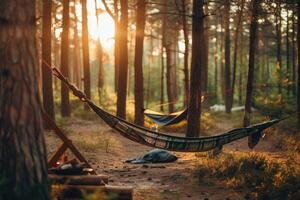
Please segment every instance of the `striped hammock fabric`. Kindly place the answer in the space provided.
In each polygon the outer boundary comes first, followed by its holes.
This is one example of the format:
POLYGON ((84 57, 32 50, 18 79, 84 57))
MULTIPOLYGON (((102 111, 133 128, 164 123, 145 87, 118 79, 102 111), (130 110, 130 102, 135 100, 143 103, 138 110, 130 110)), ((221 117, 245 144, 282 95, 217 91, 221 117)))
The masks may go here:
POLYGON ((87 98, 85 94, 68 81, 61 73, 56 67, 51 68, 54 75, 67 85, 67 86, 73 93, 77 97, 82 101, 87 103, 98 116, 106 123, 112 128, 128 139, 146 146, 168 150, 172 151, 189 152, 199 152, 208 151, 213 149, 218 148, 225 144, 227 144, 242 138, 249 136, 251 136, 252 140, 252 144, 249 145, 252 148, 257 144, 262 135, 262 131, 271 126, 282 120, 280 119, 276 119, 244 128, 238 128, 222 134, 208 137, 193 138, 179 137, 165 134, 153 131, 143 127, 138 126, 118 117, 111 114, 102 109, 94 104, 91 100, 87 98))
POLYGON ((187 117, 187 109, 186 109, 176 112, 168 114, 159 113, 149 109, 145 109, 144 111, 144 115, 148 117, 150 119, 155 123, 159 125, 160 126, 167 126, 171 125, 176 124, 186 119, 187 117))
POLYGON ((279 119, 272 120, 262 123, 243 128, 234 129, 226 133, 218 135, 206 137, 194 138, 179 137, 165 134, 153 131, 136 125, 115 116, 105 111, 97 106, 91 101, 86 101, 89 105, 98 116, 102 119, 112 128, 117 131, 123 136, 135 142, 148 146, 172 151, 189 152, 199 152, 208 151, 237 140, 249 136, 257 136, 254 138, 257 138, 252 147, 256 145, 261 137, 262 131, 280 121, 279 119))

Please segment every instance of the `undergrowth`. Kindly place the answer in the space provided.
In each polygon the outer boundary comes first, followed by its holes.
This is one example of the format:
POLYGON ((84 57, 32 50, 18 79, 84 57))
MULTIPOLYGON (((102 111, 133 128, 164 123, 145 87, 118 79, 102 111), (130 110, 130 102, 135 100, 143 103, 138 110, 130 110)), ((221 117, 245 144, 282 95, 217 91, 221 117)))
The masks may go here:
POLYGON ((289 200, 300 199, 300 167, 299 165, 292 156, 285 162, 276 162, 268 159, 262 155, 253 153, 247 154, 222 154, 218 157, 214 158, 199 159, 197 170, 197 174, 199 182, 203 182, 208 178, 216 178, 222 180, 226 185, 228 187, 239 189, 244 189, 249 190, 249 194, 246 195, 246 198, 251 199, 270 200, 268 199, 279 200, 289 200))

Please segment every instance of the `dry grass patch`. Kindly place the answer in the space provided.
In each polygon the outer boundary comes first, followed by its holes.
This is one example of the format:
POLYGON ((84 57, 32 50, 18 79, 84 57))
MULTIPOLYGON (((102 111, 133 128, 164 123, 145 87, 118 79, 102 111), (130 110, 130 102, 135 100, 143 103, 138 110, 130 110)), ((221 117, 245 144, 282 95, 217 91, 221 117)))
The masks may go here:
POLYGON ((295 159, 291 156, 286 163, 281 163, 271 160, 266 157, 256 153, 230 153, 228 154, 222 154, 216 158, 199 159, 199 164, 196 171, 200 182, 214 178, 216 178, 223 181, 228 187, 240 189, 246 189, 250 191, 247 197, 254 199, 272 199, 277 200, 292 199, 300 199, 300 167, 295 159))

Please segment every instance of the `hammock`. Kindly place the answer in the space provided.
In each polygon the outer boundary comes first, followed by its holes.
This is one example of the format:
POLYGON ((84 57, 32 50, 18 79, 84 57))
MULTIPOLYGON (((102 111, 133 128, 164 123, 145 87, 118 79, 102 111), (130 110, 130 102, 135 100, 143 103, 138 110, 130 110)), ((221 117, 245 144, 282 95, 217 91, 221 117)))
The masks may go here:
POLYGON ((180 122, 186 119, 187 117, 187 109, 180 111, 168 114, 165 114, 153 111, 149 109, 145 109, 144 111, 144 115, 151 119, 153 122, 161 126, 167 126, 175 124, 180 122))
POLYGON ((221 147, 223 145, 248 136, 252 138, 249 145, 252 149, 258 142, 262 135, 262 131, 267 128, 282 120, 283 119, 278 119, 270 120, 266 122, 250 126, 245 128, 241 128, 235 129, 220 135, 205 137, 195 138, 179 137, 165 134, 149 130, 149 129, 133 124, 123 119, 113 115, 109 113, 97 106, 89 99, 86 96, 83 92, 78 89, 66 79, 56 67, 51 68, 54 74, 58 78, 67 85, 67 86, 73 93, 77 97, 82 101, 87 103, 96 114, 106 123, 113 129, 119 132, 124 137, 140 144, 156 148, 164 149, 172 151, 191 152, 197 152, 208 151, 217 148, 221 147))

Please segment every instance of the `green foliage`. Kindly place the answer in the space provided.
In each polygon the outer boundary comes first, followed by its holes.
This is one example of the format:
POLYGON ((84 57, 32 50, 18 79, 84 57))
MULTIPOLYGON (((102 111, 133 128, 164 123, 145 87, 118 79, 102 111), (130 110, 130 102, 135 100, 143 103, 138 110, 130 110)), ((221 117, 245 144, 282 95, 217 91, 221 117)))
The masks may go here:
POLYGON ((299 198, 300 182, 300 168, 295 160, 291 157, 285 164, 269 160, 260 154, 251 153, 247 155, 231 154, 223 154, 219 157, 216 158, 200 159, 197 169, 197 174, 200 182, 207 178, 217 178, 223 180, 228 187, 241 188, 246 188, 250 190, 251 197, 257 199, 294 199, 299 198))
POLYGON ((282 95, 271 95, 267 96, 256 96, 255 99, 255 108, 259 110, 260 113, 264 116, 268 116, 271 118, 280 118, 286 114, 290 114, 294 112, 295 110, 295 98, 285 98, 284 99, 282 95))

